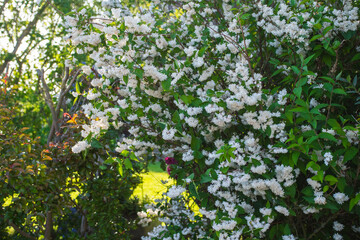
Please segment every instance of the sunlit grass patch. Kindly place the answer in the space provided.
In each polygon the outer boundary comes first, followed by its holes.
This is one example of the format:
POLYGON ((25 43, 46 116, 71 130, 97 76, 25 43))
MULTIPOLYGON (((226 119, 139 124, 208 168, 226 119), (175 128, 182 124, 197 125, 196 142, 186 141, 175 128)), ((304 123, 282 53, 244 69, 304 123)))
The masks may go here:
POLYGON ((173 180, 169 178, 169 176, 167 172, 161 169, 160 165, 160 161, 155 163, 149 165, 149 172, 145 173, 143 173, 140 175, 142 178, 143 182, 139 185, 138 185, 133 194, 133 196, 136 196, 142 201, 147 199, 151 201, 157 198, 161 198, 163 192, 167 191, 167 186, 173 184, 173 180), (168 183, 163 185, 162 181, 168 181, 168 183))

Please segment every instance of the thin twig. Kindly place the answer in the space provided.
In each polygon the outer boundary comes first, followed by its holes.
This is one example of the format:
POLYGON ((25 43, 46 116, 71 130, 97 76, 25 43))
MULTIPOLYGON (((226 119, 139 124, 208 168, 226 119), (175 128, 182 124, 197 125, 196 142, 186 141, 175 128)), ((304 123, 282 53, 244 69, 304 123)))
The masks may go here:
POLYGON ((329 222, 336 218, 341 212, 337 212, 337 213, 331 216, 316 229, 314 231, 307 239, 311 240, 311 238, 312 240, 314 236, 325 227, 328 223, 329 222))

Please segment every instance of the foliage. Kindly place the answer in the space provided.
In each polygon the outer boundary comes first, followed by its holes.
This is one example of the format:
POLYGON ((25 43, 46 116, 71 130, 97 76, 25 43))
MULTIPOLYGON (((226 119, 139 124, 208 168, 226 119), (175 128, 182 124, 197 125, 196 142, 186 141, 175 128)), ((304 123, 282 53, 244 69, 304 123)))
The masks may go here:
MULTIPOLYGON (((36 239, 41 236, 50 239, 62 236, 72 237, 79 239, 86 236, 90 239, 117 239, 120 232, 122 238, 126 239, 130 237, 129 231, 134 224, 133 220, 139 208, 139 203, 135 200, 129 200, 135 188, 139 182, 139 177, 134 173, 141 170, 139 163, 126 160, 126 156, 118 156, 133 165, 132 169, 124 169, 123 177, 116 171, 117 165, 109 161, 102 165, 109 149, 101 151, 96 149, 89 152, 81 158, 76 154, 72 154, 70 146, 74 144, 78 131, 75 124, 83 124, 85 120, 81 114, 70 116, 66 115, 61 119, 63 123, 57 137, 61 140, 57 143, 52 143, 47 147, 41 144, 39 138, 32 139, 27 132, 27 128, 19 129, 13 120, 19 110, 15 103, 16 99, 16 89, 6 93, 5 88, 1 88, 0 129, 0 149, 1 159, 0 166, 1 170, 0 179, 1 195, 0 202, 2 206, 0 219, 2 227, 12 226, 16 232, 11 238, 22 238, 36 239), (69 215, 70 208, 78 209, 78 219, 64 223, 64 218, 69 215), (57 226, 57 231, 53 230, 54 226, 57 226), (111 205, 116 203, 116 209, 111 205), (76 230, 69 233, 69 229, 76 230), (47 223, 51 221, 51 226, 47 223)), ((3 227, 0 231, 7 232, 3 227)), ((3 234, 5 239, 8 234, 3 234)))
POLYGON ((157 204, 162 222, 146 239, 240 239, 315 239, 350 239, 358 236, 360 211, 359 200, 359 130, 358 119, 359 87, 357 80, 359 59, 359 3, 350 1, 244 1, 155 1, 138 13, 132 13, 126 8, 112 8, 110 18, 93 18, 85 10, 66 18, 72 45, 78 54, 89 56, 85 64, 74 51, 72 61, 91 78, 92 89, 80 93, 91 102, 83 106, 84 113, 90 118, 90 122, 82 126, 82 139, 72 150, 87 151, 97 141, 112 128, 122 129, 124 133, 117 141, 117 152, 128 151, 139 159, 149 160, 173 157, 177 163, 170 166, 171 176, 177 179, 176 185, 170 188, 165 199, 157 204), (189 207, 191 198, 199 205, 201 214, 194 214, 189 207))

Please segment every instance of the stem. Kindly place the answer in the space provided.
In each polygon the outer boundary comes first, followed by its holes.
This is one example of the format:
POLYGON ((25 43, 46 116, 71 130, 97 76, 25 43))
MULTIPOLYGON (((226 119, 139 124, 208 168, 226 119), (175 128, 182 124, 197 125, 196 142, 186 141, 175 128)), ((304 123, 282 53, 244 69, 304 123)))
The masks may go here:
POLYGON ((327 220, 320 225, 317 229, 316 228, 312 234, 310 234, 310 236, 306 239, 312 240, 310 239, 314 239, 312 238, 325 227, 328 223, 329 222, 336 218, 340 213, 341 212, 337 212, 337 213, 328 218, 327 219, 327 220))

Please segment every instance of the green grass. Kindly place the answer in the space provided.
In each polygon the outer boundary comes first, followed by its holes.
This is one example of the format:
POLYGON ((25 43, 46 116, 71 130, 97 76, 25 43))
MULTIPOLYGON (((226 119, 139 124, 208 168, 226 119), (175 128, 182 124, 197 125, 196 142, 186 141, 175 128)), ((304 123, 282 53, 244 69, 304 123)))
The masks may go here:
POLYGON ((141 201, 148 199, 149 200, 153 200, 157 198, 161 198, 163 192, 165 192, 167 188, 166 186, 172 185, 173 181, 173 180, 169 178, 169 176, 167 172, 162 170, 160 166, 160 162, 155 162, 157 163, 150 164, 149 167, 149 172, 141 174, 142 180, 143 181, 134 191, 133 195, 138 197, 141 201), (165 181, 169 181, 168 182, 165 186, 161 181, 161 180, 165 181))

